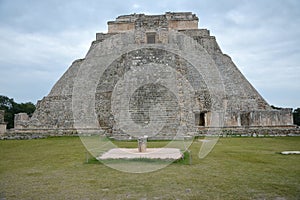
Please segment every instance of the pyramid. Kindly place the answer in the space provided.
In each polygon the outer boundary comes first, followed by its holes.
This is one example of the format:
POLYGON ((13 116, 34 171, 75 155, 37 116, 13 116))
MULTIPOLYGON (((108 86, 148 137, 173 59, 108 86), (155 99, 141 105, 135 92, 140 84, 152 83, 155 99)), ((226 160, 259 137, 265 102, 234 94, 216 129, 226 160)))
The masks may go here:
POLYGON ((53 87, 50 93, 37 103, 36 111, 30 119, 16 115, 15 130, 23 131, 28 130, 40 132, 45 131, 64 134, 90 130, 101 130, 101 133, 114 137, 122 136, 127 137, 138 137, 142 135, 159 138, 199 134, 204 130, 218 128, 243 131, 259 127, 287 127, 293 124, 291 109, 273 109, 246 79, 235 65, 229 56, 222 52, 214 36, 211 36, 209 30, 198 28, 198 17, 190 12, 168 12, 162 15, 131 14, 117 17, 115 21, 108 21, 108 33, 98 33, 84 59, 75 60, 69 68, 53 87))

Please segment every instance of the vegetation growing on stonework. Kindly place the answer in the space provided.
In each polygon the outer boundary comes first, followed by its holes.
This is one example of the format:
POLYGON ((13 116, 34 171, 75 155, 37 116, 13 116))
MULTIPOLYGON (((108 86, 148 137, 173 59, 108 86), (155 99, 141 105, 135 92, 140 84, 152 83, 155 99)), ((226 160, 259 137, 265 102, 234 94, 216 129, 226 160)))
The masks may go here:
POLYGON ((7 128, 13 128, 14 126, 14 116, 15 114, 23 112, 28 114, 29 116, 33 116, 32 115, 35 110, 35 106, 34 104, 30 102, 22 103, 16 103, 13 98, 10 98, 6 96, 0 95, 0 110, 5 110, 4 121, 7 122, 7 128))

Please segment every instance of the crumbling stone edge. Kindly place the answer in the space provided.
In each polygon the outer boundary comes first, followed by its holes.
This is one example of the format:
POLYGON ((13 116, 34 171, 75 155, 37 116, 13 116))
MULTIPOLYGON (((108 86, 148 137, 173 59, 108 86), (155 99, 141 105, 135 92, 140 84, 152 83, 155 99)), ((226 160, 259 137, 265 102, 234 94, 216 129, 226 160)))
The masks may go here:
MULTIPOLYGON (((235 128, 224 128, 216 131, 216 135, 223 137, 271 137, 300 136, 300 127, 266 127, 258 128, 260 127, 242 128, 239 129, 235 128)), ((0 140, 22 140, 37 139, 41 139, 50 137, 54 137, 67 136, 65 137, 79 136, 79 135, 76 129, 70 130, 52 130, 47 129, 39 130, 30 130, 30 129, 21 131, 12 129, 13 130, 7 130, 5 134, 0 134, 0 140)), ((133 138, 128 135, 121 135, 118 137, 114 136, 106 135, 107 137, 118 140, 134 140, 137 138, 133 138)), ((196 137, 207 136, 208 128, 199 128, 195 135, 196 137)), ((161 137, 157 137, 149 138, 151 140, 171 140, 174 139, 167 136, 165 137, 161 137)))

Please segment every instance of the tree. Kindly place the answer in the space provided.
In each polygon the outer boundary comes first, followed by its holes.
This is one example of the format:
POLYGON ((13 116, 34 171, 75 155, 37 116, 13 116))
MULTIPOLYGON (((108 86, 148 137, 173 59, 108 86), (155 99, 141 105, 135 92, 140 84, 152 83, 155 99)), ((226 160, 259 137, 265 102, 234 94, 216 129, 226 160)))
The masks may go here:
POLYGON ((33 103, 29 102, 25 103, 18 104, 16 102, 13 107, 15 113, 25 112, 26 113, 31 117, 33 113, 35 110, 35 105, 33 103))
POLYGON ((5 97, 7 96, 0 95, 0 110, 5 110, 4 120, 7 122, 7 128, 13 128, 14 126, 14 115, 21 112, 27 113, 29 116, 33 116, 32 115, 35 110, 35 106, 33 103, 29 102, 25 103, 21 103, 19 104, 14 101, 13 98, 5 97))
POLYGON ((293 111, 293 116, 294 124, 298 125, 299 127, 300 125, 300 108, 298 108, 293 111))

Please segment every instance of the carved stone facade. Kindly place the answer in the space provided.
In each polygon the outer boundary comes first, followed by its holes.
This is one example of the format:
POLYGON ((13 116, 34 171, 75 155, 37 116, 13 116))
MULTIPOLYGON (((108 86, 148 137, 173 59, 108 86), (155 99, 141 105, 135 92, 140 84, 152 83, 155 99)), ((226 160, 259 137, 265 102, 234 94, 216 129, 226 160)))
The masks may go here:
POLYGON ((293 123, 292 114, 292 109, 284 109, 278 110, 272 109, 241 73, 228 55, 223 54, 216 41, 207 29, 198 29, 198 19, 196 15, 189 12, 179 13, 172 13, 168 12, 163 15, 152 15, 136 14, 120 16, 114 21, 108 22, 108 33, 97 33, 88 53, 84 59, 76 60, 54 86, 49 94, 37 103, 37 108, 32 117, 27 119, 23 114, 15 118, 16 130, 20 131, 31 130, 42 131, 40 130, 73 132, 79 129, 99 128, 106 134, 112 136, 127 135, 126 130, 130 130, 132 125, 137 131, 142 131, 151 126, 152 114, 164 121, 163 125, 157 120, 156 124, 161 127, 153 137, 166 137, 175 135, 179 128, 185 127, 187 133, 218 126, 237 129, 261 127, 292 127, 293 123), (163 117, 157 114, 158 108, 164 112, 163 117), (97 125, 93 124, 95 120, 97 125))

